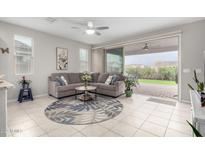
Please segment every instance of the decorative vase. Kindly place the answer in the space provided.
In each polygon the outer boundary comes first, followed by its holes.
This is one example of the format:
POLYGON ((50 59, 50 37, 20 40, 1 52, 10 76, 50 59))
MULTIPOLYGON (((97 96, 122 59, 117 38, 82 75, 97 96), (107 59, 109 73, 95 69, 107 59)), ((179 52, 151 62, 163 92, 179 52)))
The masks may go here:
POLYGON ((86 80, 84 83, 85 88, 87 88, 88 84, 88 82, 86 80))

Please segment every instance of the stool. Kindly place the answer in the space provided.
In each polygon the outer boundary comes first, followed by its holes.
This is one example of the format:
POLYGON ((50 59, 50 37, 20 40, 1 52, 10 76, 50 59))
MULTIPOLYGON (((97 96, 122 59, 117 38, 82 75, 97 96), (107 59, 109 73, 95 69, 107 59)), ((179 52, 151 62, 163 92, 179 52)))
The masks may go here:
POLYGON ((23 102, 21 101, 25 101, 29 100, 33 101, 33 97, 32 93, 31 88, 21 88, 20 91, 18 98, 19 103, 23 102))

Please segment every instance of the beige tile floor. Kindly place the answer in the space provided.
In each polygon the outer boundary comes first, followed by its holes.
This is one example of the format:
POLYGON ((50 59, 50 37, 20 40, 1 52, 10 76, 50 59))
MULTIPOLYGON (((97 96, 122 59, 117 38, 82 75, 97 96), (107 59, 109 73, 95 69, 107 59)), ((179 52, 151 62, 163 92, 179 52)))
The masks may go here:
MULTIPOLYGON (((8 136, 21 137, 38 137, 36 136, 45 137, 102 137, 163 137, 161 136, 170 137, 185 137, 192 136, 191 128, 187 125, 186 120, 191 121, 190 105, 179 103, 177 103, 176 107, 161 104, 148 101, 145 101, 150 97, 143 95, 136 94, 131 98, 127 98, 123 96, 118 98, 124 106, 122 113, 113 119, 100 123, 96 124, 84 125, 66 125, 60 124, 53 122, 47 118, 44 114, 44 110, 48 105, 56 100, 55 98, 48 96, 37 98, 32 102, 25 102, 20 104, 16 102, 10 103, 8 105, 8 136)), ((68 99, 74 99, 72 96, 68 99)))

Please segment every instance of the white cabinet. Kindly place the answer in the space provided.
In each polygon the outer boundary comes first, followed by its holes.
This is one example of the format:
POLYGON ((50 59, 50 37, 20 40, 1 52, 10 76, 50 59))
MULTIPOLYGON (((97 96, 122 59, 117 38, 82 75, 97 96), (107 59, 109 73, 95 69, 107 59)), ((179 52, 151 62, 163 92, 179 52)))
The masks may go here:
POLYGON ((7 133, 7 94, 8 88, 13 87, 13 85, 6 81, 2 81, 4 82, 0 83, 0 137, 5 137, 7 133))

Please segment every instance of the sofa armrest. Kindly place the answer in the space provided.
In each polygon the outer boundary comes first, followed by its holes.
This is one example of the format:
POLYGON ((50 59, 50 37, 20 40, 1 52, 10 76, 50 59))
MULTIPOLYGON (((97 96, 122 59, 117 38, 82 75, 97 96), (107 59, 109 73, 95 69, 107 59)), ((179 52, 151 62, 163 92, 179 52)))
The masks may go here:
POLYGON ((60 83, 56 82, 57 81, 48 80, 48 93, 54 96, 56 95, 57 91, 56 90, 59 85, 60 87, 60 83))
POLYGON ((53 87, 54 87, 61 86, 59 85, 61 84, 56 81, 49 81, 49 84, 53 87))
POLYGON ((117 83, 116 81, 114 85, 116 86, 117 90, 122 92, 123 90, 123 93, 125 89, 125 85, 124 81, 117 81, 117 83))

